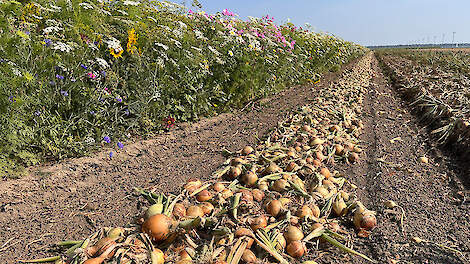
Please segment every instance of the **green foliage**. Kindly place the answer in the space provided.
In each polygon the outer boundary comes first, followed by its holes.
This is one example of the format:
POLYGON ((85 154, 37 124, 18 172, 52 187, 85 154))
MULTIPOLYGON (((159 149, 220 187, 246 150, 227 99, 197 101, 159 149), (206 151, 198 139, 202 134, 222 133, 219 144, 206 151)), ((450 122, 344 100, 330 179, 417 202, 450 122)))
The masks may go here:
MULTIPOLYGON (((317 80, 322 72, 337 69, 342 64, 363 54, 365 49, 357 45, 329 36, 298 29, 291 24, 277 26, 268 18, 242 21, 228 14, 208 15, 202 12, 190 13, 182 7, 168 2, 97 1, 71 0, 40 1, 24 4, 13 1, 5 1, 0 4, 0 120, 0 175, 4 176, 22 166, 36 164, 45 159, 57 159, 85 154, 103 144, 103 136, 111 137, 113 144, 131 134, 149 135, 165 129, 164 118, 171 115, 178 122, 193 120, 240 106, 250 100, 268 95, 293 85, 317 80)), ((200 3, 193 1, 195 7, 200 3)))

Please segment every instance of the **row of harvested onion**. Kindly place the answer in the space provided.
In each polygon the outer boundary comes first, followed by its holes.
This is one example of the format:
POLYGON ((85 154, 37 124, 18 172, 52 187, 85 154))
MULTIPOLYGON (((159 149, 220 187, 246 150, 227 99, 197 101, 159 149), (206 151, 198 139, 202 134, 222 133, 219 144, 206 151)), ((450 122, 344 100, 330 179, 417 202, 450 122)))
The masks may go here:
POLYGON ((198 179, 190 179, 179 194, 159 194, 151 191, 137 190, 151 204, 136 224, 123 228, 103 229, 84 240, 63 242, 60 246, 67 246, 66 259, 59 257, 56 263, 71 263, 100 264, 107 260, 113 263, 150 263, 154 264, 169 263, 185 264, 194 263, 269 263, 273 262, 290 263, 302 260, 306 263, 316 263, 308 258, 314 258, 320 249, 327 244, 372 261, 373 260, 345 246, 340 240, 351 240, 347 231, 349 222, 355 226, 359 236, 366 237, 377 224, 375 213, 366 209, 353 193, 356 186, 340 172, 332 170, 336 162, 353 163, 359 161, 361 151, 357 139, 363 126, 357 115, 361 110, 362 99, 370 74, 370 56, 366 56, 351 70, 345 73, 340 83, 320 91, 320 95, 314 104, 303 107, 280 124, 255 147, 247 146, 236 153, 227 152, 230 156, 213 175, 213 180, 204 182, 198 179))

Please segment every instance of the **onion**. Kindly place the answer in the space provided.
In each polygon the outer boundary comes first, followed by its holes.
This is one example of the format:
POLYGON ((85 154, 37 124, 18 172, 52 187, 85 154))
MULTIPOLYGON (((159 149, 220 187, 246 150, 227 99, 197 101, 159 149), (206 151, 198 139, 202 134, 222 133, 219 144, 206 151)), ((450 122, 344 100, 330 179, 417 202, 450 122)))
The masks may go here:
POLYGON ((329 193, 329 192, 326 188, 322 186, 318 186, 315 190, 316 192, 321 193, 319 194, 325 198, 328 197, 329 193))
POLYGON ((255 231, 260 228, 265 228, 267 225, 267 219, 265 215, 261 215, 251 220, 251 222, 250 227, 255 231))
POLYGON ((322 163, 321 162, 320 160, 316 159, 314 160, 313 160, 312 164, 316 167, 320 167, 322 163))
POLYGON ((262 201, 265 195, 264 192, 259 189, 254 189, 251 191, 254 199, 255 200, 258 202, 262 201))
POLYGON ((267 191, 269 188, 269 186, 267 182, 265 181, 259 181, 258 184, 258 188, 263 191, 267 191))
POLYGON ((152 216, 157 214, 161 214, 163 210, 163 204, 157 203, 158 204, 154 204, 149 207, 146 212, 145 217, 147 219, 152 216))
POLYGON ((263 175, 267 175, 283 171, 281 169, 276 163, 272 162, 271 162, 269 166, 266 167, 263 171, 263 175))
POLYGON ((332 208, 333 210, 336 215, 337 216, 341 216, 345 214, 347 206, 343 199, 339 196, 337 196, 337 197, 334 202, 333 201, 332 208))
POLYGON ((321 151, 316 151, 315 153, 316 159, 320 160, 321 161, 325 160, 326 158, 321 151))
POLYGON ((275 217, 280 213, 281 209, 282 206, 280 201, 278 200, 273 200, 269 202, 266 207, 266 210, 271 216, 275 217))
POLYGON ((301 218, 307 217, 311 217, 310 218, 313 216, 313 212, 311 208, 309 206, 305 205, 304 205, 298 209, 296 215, 301 218))
POLYGON ((304 235, 302 231, 298 228, 296 226, 290 225, 284 233, 284 236, 288 242, 294 241, 298 241, 303 239, 304 237, 304 235))
POLYGON ((333 147, 335 147, 335 154, 340 156, 344 154, 344 147, 342 145, 338 144, 337 144, 333 147))
POLYGON ((189 217, 202 217, 204 216, 204 212, 201 207, 193 205, 188 208, 187 207, 186 215, 189 217))
POLYGON ((197 194, 197 201, 201 202, 205 202, 211 199, 212 199, 212 195, 209 191, 205 189, 206 190, 203 190, 197 194))
POLYGON ((253 199, 253 195, 251 191, 247 190, 241 190, 238 192, 242 193, 241 200, 244 201, 249 202, 247 203, 252 203, 254 198, 253 199))
POLYGON ((227 175, 229 178, 229 179, 233 180, 237 178, 241 175, 242 171, 240 167, 236 166, 237 167, 230 167, 229 171, 228 171, 227 175))
POLYGON ((186 210, 185 206, 181 203, 176 203, 174 206, 172 214, 177 218, 177 219, 182 218, 186 216, 186 210))
POLYGON ((214 205, 212 203, 208 202, 204 202, 199 205, 200 209, 201 208, 205 215, 209 215, 214 209, 214 205))
POLYGON ((151 238, 157 242, 165 240, 168 236, 170 231, 171 223, 171 219, 167 216, 163 214, 158 214, 152 216, 145 221, 142 226, 142 230, 143 232, 148 234, 151 238))
POLYGON ((255 263, 257 259, 255 255, 251 250, 247 249, 244 250, 246 251, 244 251, 242 256, 242 260, 247 263, 255 263))
POLYGON ((221 193, 221 195, 223 199, 227 199, 233 196, 233 192, 229 189, 224 189, 221 193))
POLYGON ((329 170, 329 169, 324 167, 324 169, 323 167, 320 171, 321 176, 322 174, 327 180, 331 175, 331 174, 329 170))
POLYGON ((332 222, 328 224, 329 228, 329 230, 330 230, 337 233, 338 232, 339 232, 341 228, 340 229, 340 225, 336 222, 332 222))
POLYGON ((290 219, 290 224, 296 226, 294 225, 298 225, 299 221, 299 218, 296 216, 291 216, 290 219))
POLYGON ((320 139, 316 137, 312 139, 309 144, 311 146, 318 145, 322 145, 324 142, 325 141, 320 139))
POLYGON ((193 192, 202 186, 202 182, 198 179, 189 179, 186 184, 185 187, 186 190, 191 193, 193 192))
POLYGON ((311 207, 312 211, 312 215, 317 218, 320 216, 320 211, 319 207, 315 204, 312 204, 311 207))
POLYGON ((289 185, 287 181, 288 180, 282 179, 278 179, 273 183, 272 188, 274 191, 281 192, 285 191, 289 185))
POLYGON ((95 256, 101 255, 102 251, 105 251, 110 246, 114 243, 115 239, 110 237, 106 236, 97 241, 95 245, 92 246, 87 249, 87 254, 92 257, 95 256))
POLYGON ((296 157, 295 156, 295 152, 291 150, 289 150, 288 152, 287 150, 287 154, 286 152, 287 156, 288 156, 292 158, 296 157))
POLYGON ((241 154, 243 155, 247 155, 251 154, 254 150, 251 146, 246 146, 242 149, 241 154))
POLYGON ((212 187, 214 191, 219 192, 223 191, 225 189, 225 185, 223 183, 217 182, 215 183, 214 183, 212 187))
POLYGON ((235 237, 241 237, 245 236, 252 237, 254 236, 253 232, 247 228, 242 228, 244 227, 240 228, 235 232, 235 237))
POLYGON ((348 160, 353 163, 358 161, 359 159, 359 155, 357 153, 353 152, 351 152, 350 154, 349 152, 348 160))
POLYGON ((313 231, 317 229, 323 228, 323 225, 320 223, 315 223, 311 226, 311 230, 313 231))
POLYGON ((244 164, 245 162, 245 160, 239 157, 235 157, 237 158, 233 158, 230 163, 230 165, 235 166, 236 166, 240 164, 244 164))
POLYGON ((164 254, 160 249, 156 248, 151 252, 151 263, 154 264, 164 264, 165 260, 164 258, 164 254))
POLYGON ((297 167, 297 164, 295 162, 291 162, 287 165, 286 170, 286 171, 290 172, 294 171, 297 167))
POLYGON ((251 171, 247 171, 242 177, 242 181, 248 186, 250 187, 255 185, 258 179, 258 177, 255 173, 251 171))
POLYGON ((295 149, 298 153, 299 152, 303 150, 302 149, 300 146, 296 146, 295 149))
POLYGON ((286 250, 287 252, 291 257, 298 258, 302 257, 305 253, 306 252, 306 248, 304 244, 302 242, 298 241, 294 241, 290 243, 287 246, 286 250))
POLYGON ((314 160, 313 157, 310 156, 306 158, 306 162, 310 164, 313 163, 314 160))
POLYGON ((353 222, 356 228, 356 229, 361 230, 359 229, 371 230, 375 227, 377 223, 375 215, 375 212, 366 209, 362 206, 359 206, 356 210, 353 218, 353 222))

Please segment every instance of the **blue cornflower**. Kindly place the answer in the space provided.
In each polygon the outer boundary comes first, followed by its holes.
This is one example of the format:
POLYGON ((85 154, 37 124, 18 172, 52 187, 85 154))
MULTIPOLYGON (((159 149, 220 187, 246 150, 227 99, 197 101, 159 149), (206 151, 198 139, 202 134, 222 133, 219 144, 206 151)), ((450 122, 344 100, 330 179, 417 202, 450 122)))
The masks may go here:
POLYGON ((95 114, 95 111, 90 111, 89 113, 93 115, 95 114))
POLYGON ((105 136, 103 139, 106 143, 110 143, 111 141, 110 137, 109 136, 105 136))
POLYGON ((105 78, 106 76, 106 72, 105 71, 101 71, 101 75, 105 78))
POLYGON ((63 80, 64 78, 64 76, 57 74, 56 73, 56 78, 59 78, 57 79, 63 80))
POLYGON ((16 102, 16 100, 14 96, 9 96, 9 98, 8 98, 11 103, 16 102))
POLYGON ((69 95, 67 91, 61 90, 60 93, 64 96, 68 96, 69 95))
POLYGON ((53 42, 49 39, 45 39, 44 42, 45 43, 44 46, 49 47, 52 43, 53 42))
POLYGON ((124 112, 127 116, 130 114, 129 110, 127 109, 125 109, 124 112))
POLYGON ((120 98, 116 98, 117 101, 121 103, 122 101, 122 99, 120 98))
POLYGON ((111 160, 114 154, 112 151, 109 153, 109 157, 111 160))
POLYGON ((79 65, 84 69, 85 69, 85 70, 89 68, 83 64, 79 65))
POLYGON ((123 149, 124 146, 123 143, 119 142, 118 141, 117 145, 119 149, 123 149))

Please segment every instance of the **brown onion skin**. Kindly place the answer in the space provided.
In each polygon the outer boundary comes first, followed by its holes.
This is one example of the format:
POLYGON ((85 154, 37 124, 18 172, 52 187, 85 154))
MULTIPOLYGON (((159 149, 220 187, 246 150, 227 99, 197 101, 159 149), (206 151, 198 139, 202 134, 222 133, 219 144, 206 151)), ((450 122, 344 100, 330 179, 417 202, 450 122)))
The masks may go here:
POLYGON ((298 241, 291 241, 287 246, 286 250, 289 255, 294 258, 298 258, 302 257, 305 253, 306 252, 306 248, 304 244, 302 242, 298 241))
POLYGON ((197 200, 200 202, 204 202, 209 201, 213 197, 211 193, 207 190, 203 190, 197 194, 197 200))
POLYGON ((142 230, 143 232, 148 234, 153 240, 157 242, 165 240, 168 236, 170 232, 171 223, 171 219, 167 216, 163 214, 158 214, 152 216, 145 221, 142 226, 142 230))
POLYGON ((244 253, 243 251, 242 260, 246 263, 255 263, 257 259, 255 255, 251 250, 247 249, 245 249, 244 253))
POLYGON ((186 210, 185 206, 181 203, 177 203, 174 205, 173 212, 173 216, 179 219, 180 218, 182 218, 186 216, 186 210))

